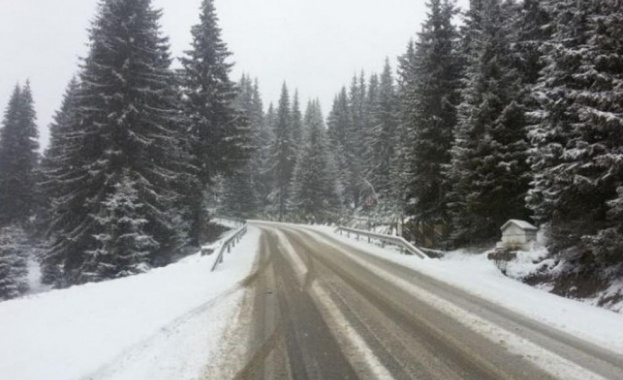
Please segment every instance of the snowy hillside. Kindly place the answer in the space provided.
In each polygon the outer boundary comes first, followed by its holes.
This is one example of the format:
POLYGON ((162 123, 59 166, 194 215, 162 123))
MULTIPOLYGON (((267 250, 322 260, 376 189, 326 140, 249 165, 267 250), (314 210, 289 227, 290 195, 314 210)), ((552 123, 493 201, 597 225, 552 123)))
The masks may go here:
POLYGON ((210 356, 217 349, 214 345, 236 312, 243 293, 240 283, 250 272, 254 262, 259 231, 251 228, 240 244, 227 256, 224 264, 214 273, 210 272, 215 256, 191 256, 176 264, 144 274, 112 281, 73 287, 0 303, 0 378, 25 380, 116 379, 150 379, 193 378, 200 373, 210 356))

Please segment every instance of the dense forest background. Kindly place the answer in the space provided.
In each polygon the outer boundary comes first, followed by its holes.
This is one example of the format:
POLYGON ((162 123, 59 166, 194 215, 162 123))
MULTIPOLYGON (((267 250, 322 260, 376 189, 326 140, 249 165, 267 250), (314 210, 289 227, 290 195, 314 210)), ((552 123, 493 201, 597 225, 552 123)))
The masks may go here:
POLYGON ((274 104, 264 105, 259 81, 246 74, 236 83, 231 78, 230 52, 221 36, 213 0, 203 0, 200 23, 192 29, 193 46, 181 59, 182 69, 172 70, 168 43, 159 26, 160 11, 154 10, 150 0, 102 0, 90 31, 89 52, 71 82, 51 127, 51 143, 41 157, 38 151, 35 105, 29 83, 16 87, 4 114, 0 139, 0 300, 17 296, 26 291, 27 260, 40 262, 46 283, 59 287, 132 275, 170 262, 183 249, 203 244, 211 216, 215 214, 312 223, 344 223, 360 217, 379 224, 400 220, 407 238, 439 249, 495 242, 501 225, 511 218, 531 220, 543 227, 551 254, 568 263, 566 271, 618 278, 623 274, 623 9, 616 0, 471 0, 469 10, 458 10, 451 0, 429 0, 427 20, 393 68, 388 58, 380 73, 356 73, 347 86, 336 85, 336 97, 326 118, 317 100, 304 101, 284 83, 281 98, 274 104))

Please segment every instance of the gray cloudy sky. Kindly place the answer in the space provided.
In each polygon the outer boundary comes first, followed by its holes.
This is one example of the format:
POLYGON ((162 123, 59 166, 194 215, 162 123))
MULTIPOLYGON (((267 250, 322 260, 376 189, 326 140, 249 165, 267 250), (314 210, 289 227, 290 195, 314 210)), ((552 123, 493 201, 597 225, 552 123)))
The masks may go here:
MULTIPOLYGON (((265 104, 277 100, 282 82, 286 80, 290 88, 299 88, 303 102, 310 98, 320 98, 326 115, 334 95, 341 86, 349 83, 354 72, 363 70, 367 73, 381 70, 385 57, 390 57, 393 66, 397 56, 403 53, 408 40, 416 34, 425 15, 425 0, 215 0, 224 37, 234 55, 234 79, 238 79, 243 71, 259 78, 265 104)), ((96 9, 97 0, 0 0, 0 49, 2 56, 0 63, 0 107, 3 112, 16 81, 22 83, 29 77, 32 83, 43 141, 47 143, 47 127, 55 110, 59 106, 65 86, 77 69, 78 57, 86 55, 87 29, 96 9)), ((154 0, 155 6, 164 9, 163 30, 171 39, 173 53, 177 56, 188 47, 190 36, 190 27, 197 22, 200 0, 154 0)), ((468 0, 458 0, 459 5, 468 5, 468 0)))

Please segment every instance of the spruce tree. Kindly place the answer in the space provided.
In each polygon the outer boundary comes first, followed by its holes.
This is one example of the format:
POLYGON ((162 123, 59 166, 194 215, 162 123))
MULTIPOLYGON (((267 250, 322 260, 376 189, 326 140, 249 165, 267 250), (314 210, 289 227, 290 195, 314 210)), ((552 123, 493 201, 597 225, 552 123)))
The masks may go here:
MULTIPOLYGON (((184 103, 184 113, 191 140, 191 151, 195 166, 199 169, 198 176, 202 187, 209 186, 217 175, 229 175, 246 162, 250 153, 249 145, 250 133, 244 117, 237 111, 234 104, 237 96, 236 84, 230 80, 229 74, 233 65, 227 61, 231 54, 223 41, 213 0, 203 0, 201 6, 200 23, 192 28, 192 48, 181 61, 184 68, 181 73, 184 103)), ((195 193, 197 197, 194 202, 193 235, 198 243, 203 228, 208 218, 203 206, 202 189, 196 189, 195 193)))
POLYGON ((247 121, 251 129, 253 150, 250 160, 232 174, 224 177, 221 193, 221 211, 226 215, 241 217, 248 217, 258 211, 258 206, 264 190, 260 185, 262 179, 260 178, 263 149, 265 149, 265 145, 260 145, 263 138, 263 113, 257 86, 253 82, 247 75, 242 76, 239 86, 240 90, 237 102, 237 106, 247 121))
POLYGON ((397 143, 396 137, 398 120, 397 98, 391 66, 387 58, 380 80, 377 106, 371 113, 373 126, 371 133, 372 138, 368 144, 371 149, 371 156, 369 160, 372 164, 369 168, 370 174, 369 179, 375 188, 376 193, 382 197, 384 207, 389 206, 387 201, 391 194, 391 169, 392 161, 395 156, 395 150, 397 143))
POLYGON ((94 236, 97 243, 95 249, 87 252, 87 258, 83 266, 82 278, 91 281, 96 281, 140 273, 147 269, 148 255, 159 247, 159 242, 144 230, 149 221, 143 217, 145 204, 141 203, 137 189, 137 184, 127 168, 115 185, 115 189, 103 202, 98 214, 94 218, 101 233, 94 236))
MULTIPOLYGON (((256 177, 256 191, 259 204, 258 213, 265 214, 269 212, 272 204, 270 197, 273 189, 272 172, 271 168, 272 160, 272 143, 274 140, 274 129, 276 117, 274 106, 271 102, 264 116, 262 116, 261 127, 258 134, 254 138, 255 153, 252 159, 254 166, 254 174, 256 177)), ((262 107, 259 91, 259 87, 255 86, 255 96, 258 100, 256 106, 262 107)))
POLYGON ((171 253, 183 243, 185 232, 178 219, 177 205, 180 198, 175 187, 180 178, 180 161, 184 156, 179 132, 174 129, 179 121, 175 101, 173 73, 169 70, 170 62, 167 41, 159 32, 160 11, 154 10, 150 0, 119 0, 101 2, 90 32, 90 51, 83 64, 75 108, 61 130, 65 137, 60 138, 63 157, 48 180, 58 185, 52 204, 51 246, 44 256, 44 273, 61 273, 53 280, 60 286, 110 278, 139 271, 140 264, 157 265, 167 263, 171 253), (140 207, 127 205, 114 209, 110 203, 120 189, 126 189, 130 182, 132 189, 124 194, 136 193, 140 207), (121 235, 135 233, 140 226, 141 240, 154 242, 133 251, 121 235), (112 213, 119 222, 119 230, 112 231, 105 221, 112 213))
POLYGON ((608 266, 619 265, 623 262, 621 234, 623 227, 621 216, 623 173, 621 166, 623 159, 621 130, 623 126, 623 44, 620 37, 623 30, 623 12, 617 1, 600 0, 591 2, 565 1, 551 3, 551 13, 554 17, 555 33, 546 57, 547 64, 535 89, 535 94, 541 106, 541 122, 532 132, 533 152, 532 161, 535 174, 529 202, 539 221, 549 224, 550 237, 549 242, 551 250, 558 253, 569 247, 580 247, 593 254, 598 264, 608 266))
POLYGON ((319 102, 309 102, 305 117, 305 128, 306 132, 297 162, 292 183, 293 193, 293 206, 297 214, 306 221, 311 223, 326 222, 339 210, 341 203, 337 172, 332 156, 319 102))
POLYGON ((344 88, 336 97, 328 119, 329 129, 329 135, 333 150, 336 154, 336 161, 344 191, 344 203, 351 210, 357 210, 361 205, 364 194, 370 188, 369 181, 366 177, 366 164, 370 163, 366 156, 370 150, 366 145, 366 137, 369 133, 371 124, 366 106, 368 102, 366 82, 362 72, 361 76, 354 75, 349 91, 344 88))
POLYGON ((447 208, 449 187, 442 170, 450 163, 450 151, 453 141, 453 130, 457 123, 457 106, 460 100, 461 61, 458 52, 458 33, 453 23, 453 19, 457 11, 452 3, 446 0, 432 0, 427 3, 429 10, 428 17, 423 26, 416 45, 411 70, 405 70, 404 75, 412 76, 405 82, 407 87, 401 107, 406 121, 409 160, 407 174, 407 197, 409 206, 407 212, 418 220, 433 223, 447 223, 449 219, 447 208))
MULTIPOLYGON (((548 6, 551 0, 524 0, 521 5, 520 14, 515 23, 516 36, 517 42, 514 46, 513 53, 516 58, 515 64, 527 89, 532 91, 532 86, 536 84, 546 64, 546 60, 544 56, 544 50, 547 50, 550 41, 552 37, 552 17, 548 6)), ((528 98, 525 103, 532 101, 528 98)), ((526 91, 529 95, 531 91, 526 91)))
POLYGON ((270 171, 268 168, 270 153, 270 143, 272 139, 272 128, 265 113, 263 103, 260 92, 258 80, 256 79, 253 86, 253 111, 250 120, 253 130, 254 152, 251 159, 252 167, 252 171, 254 178, 254 185, 255 197, 257 201, 257 213, 263 213, 268 203, 268 197, 271 191, 270 171))
POLYGON ((296 159, 296 147, 293 134, 292 125, 292 116, 290 106, 290 100, 288 90, 286 84, 284 83, 275 116, 273 132, 273 140, 271 143, 269 166, 273 183, 273 190, 270 196, 274 209, 278 216, 279 220, 283 220, 288 210, 288 202, 290 201, 291 189, 290 187, 296 159))
MULTIPOLYGON (((75 77, 70 83, 66 91, 60 108, 56 113, 50 127, 50 141, 40 165, 40 181, 38 185, 43 196, 43 222, 50 231, 45 231, 52 234, 51 240, 59 244, 65 239, 63 233, 54 236, 55 227, 60 229, 60 224, 54 224, 62 221, 55 212, 62 212, 68 215, 76 215, 85 211, 78 198, 74 198, 75 203, 69 201, 68 191, 79 192, 80 183, 86 174, 86 170, 77 168, 86 168, 86 162, 82 158, 79 152, 82 133, 79 120, 77 115, 80 91, 80 83, 75 77)), ((58 284, 63 282, 64 261, 67 257, 67 251, 49 249, 40 256, 42 272, 42 282, 46 284, 58 284)), ((71 223, 71 219, 66 218, 63 223, 71 223)))
POLYGON ((38 160, 38 134, 35 122, 36 118, 30 84, 28 83, 22 88, 16 87, 6 109, 0 132, 0 205, 2 209, 0 216, 0 226, 5 226, 11 224, 23 224, 31 217, 35 208, 35 177, 34 173, 38 160))
POLYGON ((16 298, 25 293, 28 289, 27 274, 28 276, 27 259, 27 250, 25 249, 26 235, 21 228, 13 226, 0 228, 0 301, 16 298))
POLYGON ((48 146, 43 155, 39 169, 39 180, 38 185, 39 191, 42 196, 42 214, 40 224, 47 227, 52 219, 49 213, 52 209, 52 202, 55 197, 62 195, 63 190, 62 183, 59 183, 61 173, 66 167, 64 162, 67 157, 68 140, 79 131, 71 129, 76 126, 74 119, 79 92, 79 81, 74 76, 68 85, 59 110, 55 113, 52 123, 49 125, 50 137, 48 146))
POLYGON ((360 76, 354 75, 349 94, 349 110, 351 117, 351 122, 348 126, 346 133, 344 144, 346 151, 346 162, 348 166, 346 181, 346 190, 350 195, 351 208, 357 209, 361 206, 364 189, 369 188, 368 181, 365 177, 365 155, 366 149, 364 143, 364 137, 366 133, 366 128, 369 124, 365 107, 366 103, 367 87, 363 71, 360 76))
POLYGON ((418 55, 417 55, 414 41, 412 39, 407 46, 407 50, 404 55, 400 56, 398 60, 397 80, 398 116, 398 122, 396 135, 397 143, 395 147, 395 152, 390 173, 391 177, 393 199, 397 210, 401 215, 405 215, 406 207, 407 184, 409 181, 409 167, 412 151, 410 141, 410 134, 411 128, 415 123, 413 117, 413 100, 417 94, 415 85, 417 78, 417 66, 418 55))
POLYGON ((362 139, 363 143, 364 173, 365 178, 373 179, 375 167, 374 156, 374 147, 376 139, 376 135, 375 132, 377 124, 376 115, 378 113, 379 103, 379 76, 374 72, 370 77, 366 94, 365 108, 366 116, 366 124, 363 133, 362 139))
POLYGON ((500 0, 485 0, 481 13, 471 23, 476 30, 472 30, 473 39, 466 75, 467 84, 463 94, 463 100, 459 108, 459 120, 455 133, 455 140, 451 151, 452 157, 451 165, 447 173, 453 186, 450 203, 453 221, 455 243, 479 242, 497 237, 499 227, 510 218, 524 219, 528 217, 524 199, 528 189, 530 174, 527 158, 528 149, 525 110, 518 97, 521 93, 521 83, 512 63, 510 31, 506 21, 514 16, 510 11, 512 3, 503 6, 500 0), (481 20, 480 25, 475 20, 481 20))
POLYGON ((352 156, 349 149, 351 144, 348 141, 349 134, 352 129, 352 115, 350 111, 348 96, 346 88, 342 88, 341 92, 336 96, 333 106, 328 118, 328 133, 332 151, 334 152, 334 158, 343 190, 343 201, 348 208, 352 208, 354 203, 353 194, 353 189, 354 185, 352 179, 350 160, 352 156))
POLYGON ((301 109, 298 90, 296 90, 293 98, 292 109, 292 124, 293 138, 295 143, 297 147, 302 147, 303 139, 305 134, 304 129, 303 121, 303 117, 301 109))

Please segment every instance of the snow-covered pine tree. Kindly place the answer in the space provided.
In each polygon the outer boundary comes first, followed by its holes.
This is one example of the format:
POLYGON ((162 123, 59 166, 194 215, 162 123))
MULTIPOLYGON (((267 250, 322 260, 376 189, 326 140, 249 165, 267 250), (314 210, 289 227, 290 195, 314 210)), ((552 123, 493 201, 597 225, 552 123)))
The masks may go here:
POLYGON ((273 130, 267 116, 264 112, 264 107, 259 88, 258 80, 256 79, 253 86, 253 110, 250 121, 254 131, 253 137, 254 149, 251 160, 252 164, 252 172, 254 177, 255 195, 257 202, 257 213, 261 213, 265 212, 268 202, 268 197, 271 191, 270 171, 268 167, 270 155, 270 144, 272 140, 272 134, 273 130))
MULTIPOLYGON (((169 70, 170 62, 167 40, 161 36, 158 23, 162 12, 152 9, 151 0, 117 0, 101 2, 90 32, 90 51, 83 64, 76 105, 68 127, 61 129, 72 131, 67 138, 62 138, 64 156, 59 168, 49 180, 60 185, 52 203, 51 246, 44 256, 44 272, 56 271, 45 266, 61 264, 60 277, 55 282, 58 287, 96 279, 112 278, 135 270, 136 262, 128 263, 123 254, 101 263, 114 265, 114 271, 108 270, 106 265, 98 266, 90 253, 101 247, 97 237, 107 232, 106 227, 100 222, 109 208, 108 202, 129 175, 142 206, 126 217, 147 221, 141 226, 143 233, 158 244, 150 246, 149 255, 143 256, 144 264, 165 264, 171 252, 179 246, 181 225, 176 222, 176 203, 179 198, 175 191, 183 154, 180 147, 179 132, 174 130, 177 121, 173 73, 169 70)), ((117 240, 119 246, 107 245, 108 249, 117 252, 124 249, 121 240, 117 240)))
MULTIPOLYGON (((79 184, 86 174, 86 165, 79 153, 81 137, 83 137, 79 120, 76 113, 78 109, 80 90, 80 84, 77 78, 73 78, 69 83, 60 108, 56 113, 50 127, 50 139, 48 147, 45 152, 40 167, 40 181, 38 185, 43 196, 43 224, 51 231, 46 231, 55 244, 64 244, 67 235, 63 233, 55 235, 54 231, 61 231, 61 225, 56 223, 72 223, 71 216, 86 212, 79 200, 70 195, 69 191, 76 193, 80 191, 79 184), (66 214, 67 218, 59 217, 66 214), (70 199, 77 200, 72 203, 70 199)), ((60 284, 63 280, 64 263, 67 258, 67 251, 50 249, 42 252, 40 259, 42 272, 42 282, 46 284, 60 284)))
POLYGON ((345 142, 344 146, 346 150, 348 170, 346 180, 346 190, 350 195, 351 208, 355 209, 359 208, 363 201, 362 197, 364 190, 369 187, 366 183, 365 174, 365 156, 366 150, 364 142, 364 137, 366 133, 366 127, 370 125, 367 119, 366 104, 367 86, 363 71, 359 76, 355 75, 352 80, 349 95, 349 108, 351 116, 351 123, 346 131, 345 142))
POLYGON ((0 301, 16 298, 25 293, 28 289, 27 274, 28 276, 27 257, 27 253, 25 249, 26 234, 21 228, 12 225, 0 228, 0 301))
POLYGON ((277 213, 279 220, 283 220, 288 210, 288 204, 290 200, 291 192, 290 186, 296 161, 296 148, 292 128, 292 116, 290 106, 290 99, 286 83, 284 83, 275 116, 273 131, 273 139, 271 143, 269 165, 273 186, 272 192, 269 197, 273 205, 273 211, 277 213))
POLYGON ((159 247, 159 243, 149 234, 144 229, 149 220, 143 218, 145 205, 141 203, 137 189, 137 182, 127 168, 114 186, 114 192, 108 195, 99 212, 94 218, 101 232, 93 237, 97 242, 96 248, 86 252, 86 258, 81 268, 81 278, 85 281, 97 281, 140 273, 147 269, 148 255, 159 247))
POLYGON ((363 133, 362 139, 363 143, 364 173, 364 177, 367 178, 372 179, 375 165, 374 160, 374 154, 375 128, 376 121, 375 117, 378 111, 379 103, 379 78, 378 74, 374 73, 369 77, 368 87, 366 93, 365 109, 366 115, 366 124, 363 133))
POLYGON ((261 196, 258 191, 256 181, 257 176, 259 173, 255 170, 260 169, 255 159, 261 162, 260 151, 263 147, 258 143, 264 128, 262 115, 261 104, 259 110, 256 102, 261 101, 256 93, 257 89, 254 85, 250 77, 243 75, 240 81, 239 86, 240 91, 236 102, 237 106, 247 120, 252 132, 252 144, 254 148, 249 161, 237 169, 232 174, 225 176, 222 182, 220 201, 221 199, 221 210, 224 214, 239 217, 248 217, 252 215, 257 211, 259 200, 261 196))
POLYGON ((22 88, 16 86, 5 112, 0 133, 0 206, 2 210, 0 214, 0 226, 5 226, 11 224, 24 224, 31 216, 35 207, 35 177, 34 172, 38 162, 38 133, 36 123, 36 117, 30 84, 28 83, 22 88))
POLYGON ((334 152, 334 158, 343 190, 343 195, 345 204, 348 208, 352 208, 354 201, 352 194, 351 169, 349 161, 351 155, 348 151, 347 146, 351 145, 346 141, 352 128, 352 115, 350 111, 348 95, 346 88, 344 86, 336 97, 331 111, 328 118, 328 134, 332 152, 334 152))
POLYGON ((303 116, 302 114, 298 90, 295 90, 292 106, 292 125, 293 137, 296 147, 302 147, 304 135, 305 135, 303 121, 303 116))
POLYGON ((484 0, 481 13, 472 20, 469 34, 473 40, 466 75, 466 87, 463 92, 463 99, 459 109, 459 121, 455 131, 455 138, 452 149, 452 161, 447 173, 453 187, 449 205, 453 217, 454 241, 458 244, 483 241, 497 236, 499 227, 510 218, 528 218, 524 200, 530 180, 530 173, 527 161, 527 133, 524 107, 519 103, 522 88, 517 71, 512 64, 511 43, 509 26, 516 9, 513 1, 502 4, 500 0, 484 0))
MULTIPOLYGON (((526 86, 528 96, 532 93, 532 86, 536 84, 546 63, 544 56, 544 50, 547 50, 548 43, 552 37, 552 18, 548 6, 552 0, 524 0, 520 6, 520 16, 516 19, 515 28, 517 42, 513 45, 513 53, 516 59, 515 64, 517 66, 523 82, 526 86)), ((524 103, 528 103, 532 100, 527 98, 524 103)))
POLYGON ((549 11, 550 0, 525 0, 520 4, 519 16, 514 22, 515 38, 517 42, 513 44, 511 51, 513 55, 514 65, 517 69, 522 83, 521 96, 520 101, 526 110, 526 119, 529 126, 528 131, 540 123, 541 112, 539 103, 536 95, 535 87, 547 62, 545 55, 551 44, 553 26, 552 17, 549 11))
MULTIPOLYGON (((256 191, 258 195, 259 207, 258 211, 261 215, 269 213, 272 205, 270 198, 273 188, 271 165, 272 150, 272 143, 274 140, 274 135, 276 116, 274 105, 271 102, 263 118, 262 128, 258 136, 254 137, 254 144, 256 147, 254 155, 252 159, 254 166, 254 172, 256 176, 256 191)), ((257 90, 257 99, 260 99, 259 88, 257 90)), ((261 99, 257 104, 261 104, 261 99)))
MULTIPOLYGON (((213 0, 203 0, 201 6, 200 23, 192 28, 192 47, 181 60, 183 69, 181 73, 184 103, 184 112, 191 137, 191 147, 195 165, 199 170, 198 176, 202 186, 208 186, 217 175, 227 175, 232 173, 248 160, 250 152, 250 132, 245 120, 234 105, 237 95, 236 84, 228 78, 233 64, 227 62, 231 54, 223 41, 213 0)), ((194 193, 198 196, 194 203, 193 234, 196 240, 200 240, 201 232, 208 218, 203 206, 203 192, 199 189, 194 193)))
POLYGON ((313 223, 323 223, 331 220, 333 215, 340 209, 341 202, 337 170, 334 163, 319 101, 315 101, 308 104, 305 116, 305 131, 304 142, 299 154, 292 183, 293 199, 292 204, 297 215, 305 221, 313 223))
POLYGON ((67 86, 60 108, 57 110, 49 127, 50 138, 48 146, 45 151, 42 160, 41 165, 45 170, 49 168, 52 169, 56 167, 60 161, 64 160, 64 149, 66 145, 64 140, 70 138, 70 134, 77 132, 67 129, 72 126, 74 118, 74 114, 78 100, 80 86, 77 78, 73 77, 67 86))
POLYGON ((409 156, 406 187, 408 203, 407 213, 418 220, 433 223, 449 223, 449 217, 446 205, 448 201, 448 183, 443 174, 443 168, 450 163, 450 151, 453 140, 453 131, 457 121, 457 106, 460 100, 461 60, 458 53, 458 32, 452 21, 457 11, 452 2, 445 0, 432 0, 427 3, 429 9, 428 18, 425 22, 419 35, 412 63, 415 67, 404 72, 414 76, 405 82, 410 88, 406 90, 401 113, 406 116, 409 156))
POLYGON ((621 211, 623 179, 623 89, 623 10, 619 1, 576 1, 566 0, 551 3, 555 29, 554 38, 546 56, 548 65, 543 72, 534 92, 541 105, 541 122, 532 132, 533 149, 532 160, 535 177, 528 202, 539 220, 550 224, 550 248, 556 253, 570 247, 588 248, 599 264, 608 266, 619 265, 623 262, 621 234, 623 230, 621 211))
POLYGON ((43 197, 43 220, 41 223, 47 227, 51 216, 47 214, 52 208, 52 201, 54 197, 62 194, 62 185, 55 181, 64 168, 63 163, 67 156, 65 150, 68 145, 66 140, 70 138, 72 134, 76 132, 71 130, 71 126, 75 127, 74 118, 79 90, 79 83, 76 77, 73 77, 67 87, 60 107, 54 115, 53 120, 48 129, 50 134, 48 145, 43 155, 39 168, 39 181, 38 186, 43 197))
POLYGON ((387 208, 392 202, 388 200, 392 196, 391 185, 391 169, 392 161, 395 156, 395 149, 398 142, 396 138, 398 119, 398 106, 392 68, 387 58, 385 65, 380 81, 378 92, 378 99, 376 107, 371 113, 373 127, 370 134, 372 138, 367 144, 371 149, 371 155, 368 159, 369 165, 368 169, 370 174, 368 178, 375 189, 376 194, 380 197, 383 204, 381 206, 387 208))
POLYGON ((391 178, 393 197, 397 211, 404 215, 406 208, 406 200, 409 166, 411 160, 410 131, 410 126, 414 125, 412 105, 417 94, 415 91, 415 81, 417 78, 417 64, 418 56, 416 53, 415 42, 411 40, 407 46, 407 52, 398 58, 397 80, 398 122, 396 136, 397 142, 390 172, 391 178))

